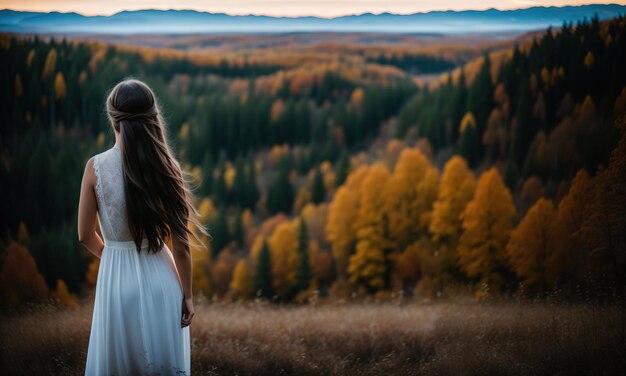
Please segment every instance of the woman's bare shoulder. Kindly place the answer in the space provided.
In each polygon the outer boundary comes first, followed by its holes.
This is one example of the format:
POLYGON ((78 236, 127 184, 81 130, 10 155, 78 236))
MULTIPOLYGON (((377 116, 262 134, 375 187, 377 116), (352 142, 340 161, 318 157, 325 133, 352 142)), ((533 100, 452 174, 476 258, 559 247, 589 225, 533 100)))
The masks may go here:
POLYGON ((85 164, 84 175, 84 179, 85 181, 91 183, 89 184, 95 185, 96 179, 96 160, 99 156, 101 153, 94 155, 87 160, 85 164))
POLYGON ((86 162, 85 167, 85 171, 87 172, 88 170, 95 175, 96 171, 97 173, 99 159, 109 150, 104 150, 106 151, 100 152, 90 157, 86 162))

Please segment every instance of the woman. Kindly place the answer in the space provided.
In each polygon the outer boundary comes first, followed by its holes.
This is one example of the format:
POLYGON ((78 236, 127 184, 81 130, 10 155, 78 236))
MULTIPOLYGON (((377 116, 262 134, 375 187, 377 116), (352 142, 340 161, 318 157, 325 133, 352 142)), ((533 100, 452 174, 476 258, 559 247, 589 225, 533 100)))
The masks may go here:
POLYGON ((145 83, 135 79, 127 79, 116 85, 111 91, 106 102, 108 116, 114 130, 116 142, 113 147, 93 157, 87 162, 81 188, 78 218, 79 241, 100 260, 91 330, 86 365, 86 375, 151 375, 190 374, 190 351, 189 326, 194 315, 191 282, 191 263, 189 235, 196 237, 189 228, 188 221, 206 234, 206 230, 199 224, 190 193, 180 167, 168 145, 164 129, 164 123, 154 93, 145 83), (104 242, 96 231, 96 217, 98 217, 104 242), (166 238, 172 239, 172 253, 164 242, 166 238))

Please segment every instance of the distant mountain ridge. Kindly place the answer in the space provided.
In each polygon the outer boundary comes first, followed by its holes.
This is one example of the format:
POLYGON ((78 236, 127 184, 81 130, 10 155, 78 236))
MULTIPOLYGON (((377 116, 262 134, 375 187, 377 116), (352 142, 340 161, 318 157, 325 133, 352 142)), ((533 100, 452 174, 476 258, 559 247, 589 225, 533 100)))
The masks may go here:
POLYGON ((499 10, 495 9, 458 11, 435 11, 405 15, 388 13, 375 14, 369 13, 328 18, 322 18, 313 16, 293 17, 278 17, 259 15, 232 15, 191 10, 161 10, 151 9, 131 11, 122 11, 109 16, 86 16, 73 12, 30 12, 7 9, 0 10, 0 31, 10 32, 43 33, 80 33, 149 34, 281 32, 316 32, 320 31, 343 32, 381 32, 457 34, 514 31, 522 32, 554 26, 559 26, 564 22, 573 22, 596 15, 601 19, 613 18, 626 13, 626 5, 612 4, 554 7, 535 7, 512 10, 499 10))

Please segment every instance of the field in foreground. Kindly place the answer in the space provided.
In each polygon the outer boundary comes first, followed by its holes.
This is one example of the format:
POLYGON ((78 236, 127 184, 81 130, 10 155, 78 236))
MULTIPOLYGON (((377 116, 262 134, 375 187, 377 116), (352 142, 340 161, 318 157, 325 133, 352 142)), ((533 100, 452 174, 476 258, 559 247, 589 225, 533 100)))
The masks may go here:
MULTIPOLYGON (((623 306, 568 305, 544 303, 463 303, 408 304, 390 303, 356 303, 277 307, 259 303, 239 304, 199 304, 192 328, 192 373, 215 375, 330 375, 503 374, 532 374, 586 375, 623 374, 626 370, 626 313, 623 306)), ((0 316, 0 368, 3 374, 83 374, 93 306, 87 305, 76 310, 68 310, 50 306, 33 308, 25 313, 0 316)))

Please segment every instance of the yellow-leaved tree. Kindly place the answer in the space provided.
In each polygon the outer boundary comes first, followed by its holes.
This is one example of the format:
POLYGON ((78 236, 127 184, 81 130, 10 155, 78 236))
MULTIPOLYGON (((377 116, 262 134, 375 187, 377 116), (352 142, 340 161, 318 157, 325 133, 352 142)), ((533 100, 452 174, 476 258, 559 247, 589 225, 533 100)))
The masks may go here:
POLYGON ((272 264, 272 275, 274 291, 280 298, 288 298, 292 292, 296 282, 296 275, 299 262, 298 245, 298 238, 297 227, 291 222, 286 221, 279 224, 270 237, 268 244, 270 249, 272 264))
POLYGON ((192 259, 192 286, 194 293, 199 293, 208 296, 212 295, 214 291, 213 284, 211 280, 212 258, 211 244, 208 238, 204 235, 200 235, 200 239, 208 248, 204 248, 199 246, 193 245, 190 248, 192 259))
POLYGON ((460 156, 454 156, 445 164, 439 187, 437 198, 434 204, 429 230, 432 235, 433 241, 454 244, 458 241, 462 231, 461 222, 461 214, 474 195, 476 187, 476 180, 468 166, 466 161, 460 156))
POLYGON ((353 228, 357 215, 357 208, 358 198, 345 186, 341 186, 336 192, 329 208, 327 224, 326 225, 326 235, 331 245, 333 255, 335 259, 337 272, 340 278, 345 277, 348 261, 354 240, 354 233, 353 228))
POLYGON ((495 168, 492 168, 482 174, 477 185, 475 195, 462 213, 462 224, 463 232, 461 236, 458 250, 459 264, 468 276, 480 278, 481 288, 478 292, 479 295, 486 294, 490 291, 501 291, 504 284, 504 273, 506 266, 505 248, 509 240, 516 214, 511 194, 495 168))
POLYGON ((233 276, 230 287, 236 294, 238 298, 242 299, 246 299, 251 296, 253 289, 253 277, 251 269, 248 260, 244 259, 240 259, 237 263, 234 271, 233 276))
POLYGON ((354 89, 351 95, 351 103, 355 106, 357 110, 361 110, 363 103, 365 94, 363 89, 359 87, 359 88, 354 89))
POLYGON ((420 236, 424 235, 428 238, 428 227, 432 217, 432 209, 437 197, 440 177, 438 168, 432 167, 426 171, 423 179, 418 183, 416 188, 417 194, 415 205, 417 213, 419 213, 417 222, 419 230, 418 235, 420 236))
POLYGON ((326 237, 330 243, 335 262, 337 272, 339 280, 344 280, 346 277, 349 258, 353 249, 356 236, 354 225, 358 214, 359 200, 363 180, 367 174, 368 166, 361 166, 348 176, 346 183, 337 189, 331 202, 329 205, 328 216, 325 229, 326 233, 326 237))
POLYGON ((223 296, 229 292, 230 287, 233 276, 234 270, 237 264, 238 258, 234 249, 230 247, 226 247, 218 254, 211 268, 211 281, 214 294, 219 296, 223 296))
POLYGON ((458 268, 457 257, 457 249, 462 230, 462 224, 461 215, 474 195, 476 187, 476 180, 464 159, 459 156, 454 156, 445 164, 439 187, 437 198, 433 207, 429 229, 432 241, 437 251, 431 258, 430 265, 434 269, 432 275, 434 279, 430 285, 438 291, 442 290, 445 286, 461 278, 463 272, 458 268))
POLYGON ((58 279, 56 285, 54 293, 57 299, 67 307, 71 309, 75 309, 79 308, 79 303, 77 297, 69 291, 66 284, 62 279, 58 279))
POLYGON ((461 121, 460 129, 459 150, 462 156, 466 159, 470 166, 474 166, 478 163, 479 155, 480 142, 477 127, 477 123, 474 114, 469 112, 464 115, 461 121))
POLYGON ((56 75, 55 78, 54 88, 55 98, 58 100, 63 100, 65 97, 67 93, 67 88, 64 77, 63 73, 59 71, 56 75))
POLYGON ((438 178, 437 169, 433 167, 427 157, 418 148, 405 148, 401 153, 393 172, 387 182, 386 190, 384 194, 386 210, 388 212, 389 230, 389 238, 392 243, 391 247, 395 249, 402 249, 415 240, 427 229, 427 219, 436 195, 438 178))
POLYGON ((551 200, 541 197, 529 210, 512 233, 506 249, 506 253, 511 267, 516 274, 523 280, 523 286, 526 290, 542 293, 546 293, 549 287, 553 286, 559 282, 562 268, 566 257, 559 232, 557 212, 551 200))
POLYGON ((54 72, 56 68, 57 56, 57 52, 55 48, 53 48, 47 53, 46 58, 42 72, 41 77, 43 79, 47 78, 46 77, 54 72))
POLYGON ((90 287, 94 288, 96 286, 97 282, 98 271, 99 271, 100 258, 94 257, 92 257, 92 261, 89 263, 86 276, 86 284, 90 287))
POLYGON ((369 170, 363 182, 358 215, 355 225, 356 237, 356 250, 349 260, 348 271, 350 283, 368 293, 372 293, 385 287, 386 267, 387 262, 385 252, 389 242, 385 237, 386 230, 385 217, 385 195, 387 181, 390 175, 387 167, 380 163, 375 163, 369 170))

